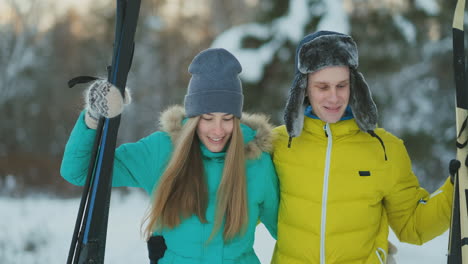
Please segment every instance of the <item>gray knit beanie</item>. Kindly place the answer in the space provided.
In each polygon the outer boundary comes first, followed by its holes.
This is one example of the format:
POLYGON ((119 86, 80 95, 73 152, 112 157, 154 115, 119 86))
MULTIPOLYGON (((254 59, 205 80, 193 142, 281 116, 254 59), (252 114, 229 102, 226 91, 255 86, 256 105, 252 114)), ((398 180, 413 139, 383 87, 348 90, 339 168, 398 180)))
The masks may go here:
POLYGON ((192 75, 184 101, 186 117, 192 117, 207 113, 217 112, 228 113, 240 118, 242 114, 243 100, 242 85, 238 75, 242 70, 240 63, 231 53, 224 49, 212 48, 203 51, 197 54, 189 66, 188 70, 192 75))

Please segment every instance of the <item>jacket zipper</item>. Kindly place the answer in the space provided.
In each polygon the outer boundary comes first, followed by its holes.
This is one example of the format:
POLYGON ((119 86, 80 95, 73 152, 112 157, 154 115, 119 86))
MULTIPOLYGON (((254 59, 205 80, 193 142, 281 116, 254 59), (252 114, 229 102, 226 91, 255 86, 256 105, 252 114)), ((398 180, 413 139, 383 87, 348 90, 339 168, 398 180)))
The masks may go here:
POLYGON ((324 130, 328 139, 328 143, 327 145, 325 165, 324 176, 323 188, 322 197, 321 222, 321 231, 320 238, 321 236, 320 247, 320 263, 325 264, 325 242, 326 220, 327 207, 328 191, 329 176, 330 170, 330 165, 332 145, 332 134, 328 123, 324 126, 324 130))

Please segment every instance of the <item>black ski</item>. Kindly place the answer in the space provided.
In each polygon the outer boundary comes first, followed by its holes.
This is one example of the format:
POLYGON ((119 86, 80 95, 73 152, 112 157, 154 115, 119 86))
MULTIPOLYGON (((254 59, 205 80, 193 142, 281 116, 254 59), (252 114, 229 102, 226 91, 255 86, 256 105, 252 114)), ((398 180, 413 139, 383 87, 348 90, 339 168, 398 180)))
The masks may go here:
POLYGON ((461 166, 454 175, 454 193, 451 222, 447 263, 450 264, 459 264, 461 263, 468 264, 468 210, 467 206, 468 188, 468 133, 467 128, 468 106, 468 89, 466 81, 466 71, 464 45, 464 28, 465 0, 458 0, 455 11, 453 25, 453 60, 456 91, 456 116, 457 138, 457 160, 461 162, 461 166))
MULTIPOLYGON (((110 119, 100 118, 87 177, 76 222, 67 262, 69 264, 78 264, 104 263, 105 248, 112 179, 112 173, 117 134, 120 122, 120 116, 110 119)), ((134 39, 139 13, 141 0, 117 0, 115 36, 113 50, 112 65, 108 67, 108 81, 115 85, 123 95, 128 75, 132 62, 134 47, 134 39)))

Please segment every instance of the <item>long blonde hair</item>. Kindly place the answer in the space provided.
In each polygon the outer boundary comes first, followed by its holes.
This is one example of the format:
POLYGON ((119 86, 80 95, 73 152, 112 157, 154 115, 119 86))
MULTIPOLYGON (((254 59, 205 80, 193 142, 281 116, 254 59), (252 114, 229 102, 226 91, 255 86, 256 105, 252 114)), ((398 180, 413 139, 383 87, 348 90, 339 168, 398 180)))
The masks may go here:
MULTIPOLYGON (((176 227, 185 219, 195 215, 199 218, 201 223, 208 223, 205 215, 208 203, 208 189, 204 172, 199 140, 196 131, 200 116, 189 118, 183 128, 180 136, 175 144, 174 151, 165 171, 161 177, 158 186, 153 193, 153 201, 142 223, 147 223, 143 233, 148 240, 154 231, 160 231, 165 228, 171 229, 176 227)), ((224 241, 229 241, 237 235, 245 232, 248 220, 244 146, 239 119, 234 117, 234 126, 226 155, 222 178, 217 193, 217 204, 214 225, 209 241, 218 231, 225 219, 223 235, 224 241)))

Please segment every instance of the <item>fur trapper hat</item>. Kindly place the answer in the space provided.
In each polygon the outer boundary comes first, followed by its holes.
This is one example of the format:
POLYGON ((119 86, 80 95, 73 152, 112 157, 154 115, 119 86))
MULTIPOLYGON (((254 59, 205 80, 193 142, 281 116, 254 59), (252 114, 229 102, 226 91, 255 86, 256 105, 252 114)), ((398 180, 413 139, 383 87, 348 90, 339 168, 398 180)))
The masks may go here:
POLYGON ((303 128, 304 118, 304 111, 306 106, 310 104, 306 97, 308 80, 308 74, 332 66, 349 66, 350 72, 350 92, 349 105, 353 113, 355 119, 360 129, 365 132, 373 131, 376 126, 378 117, 376 105, 373 100, 368 86, 362 74, 357 70, 358 64, 358 52, 356 44, 350 36, 340 33, 328 31, 320 31, 308 35, 301 41, 296 50, 295 65, 295 76, 289 93, 289 97, 285 108, 284 119, 287 130, 290 137, 295 137, 299 136, 303 128))

